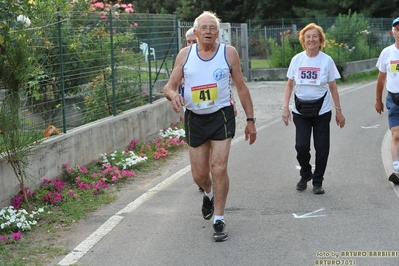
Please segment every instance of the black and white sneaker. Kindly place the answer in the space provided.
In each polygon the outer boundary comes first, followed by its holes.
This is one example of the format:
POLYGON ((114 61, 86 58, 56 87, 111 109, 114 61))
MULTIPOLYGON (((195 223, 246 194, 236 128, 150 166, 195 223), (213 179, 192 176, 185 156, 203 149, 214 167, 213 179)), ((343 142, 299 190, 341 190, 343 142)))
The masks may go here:
POLYGON ((225 230, 226 224, 221 220, 217 220, 213 226, 214 230, 213 236, 213 240, 216 242, 219 242, 224 241, 228 239, 228 234, 225 230))
POLYGON ((204 195, 203 200, 202 211, 203 217, 205 220, 209 220, 213 216, 214 210, 214 199, 210 200, 209 199, 206 195, 204 195))
POLYGON ((389 181, 390 181, 396 185, 398 185, 399 183, 399 179, 398 174, 396 174, 395 172, 393 173, 389 176, 389 181))

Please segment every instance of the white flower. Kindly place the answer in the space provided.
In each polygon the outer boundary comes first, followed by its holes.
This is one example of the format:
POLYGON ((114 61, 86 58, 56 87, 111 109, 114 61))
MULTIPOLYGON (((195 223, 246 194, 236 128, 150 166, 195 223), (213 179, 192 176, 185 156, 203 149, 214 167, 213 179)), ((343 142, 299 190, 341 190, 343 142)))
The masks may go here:
POLYGON ((27 17, 23 15, 19 15, 17 18, 17 21, 19 21, 23 23, 25 25, 23 26, 29 27, 31 23, 30 19, 27 17))
POLYGON ((36 222, 35 217, 36 215, 37 217, 40 212, 44 212, 44 208, 40 208, 37 212, 28 213, 25 209, 21 209, 17 210, 15 209, 11 206, 1 209, 2 216, 0 216, 0 235, 2 230, 13 230, 17 228, 21 229, 22 231, 31 230, 31 225, 37 225, 37 220, 36 222))

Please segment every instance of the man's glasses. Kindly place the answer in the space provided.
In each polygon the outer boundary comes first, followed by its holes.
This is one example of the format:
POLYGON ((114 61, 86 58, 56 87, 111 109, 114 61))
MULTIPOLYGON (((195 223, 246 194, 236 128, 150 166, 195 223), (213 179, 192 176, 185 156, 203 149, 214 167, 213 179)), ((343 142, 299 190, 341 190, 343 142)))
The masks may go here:
POLYGON ((215 26, 201 26, 200 28, 199 26, 199 31, 203 32, 203 33, 208 31, 208 30, 212 33, 214 33, 218 31, 218 28, 215 26))

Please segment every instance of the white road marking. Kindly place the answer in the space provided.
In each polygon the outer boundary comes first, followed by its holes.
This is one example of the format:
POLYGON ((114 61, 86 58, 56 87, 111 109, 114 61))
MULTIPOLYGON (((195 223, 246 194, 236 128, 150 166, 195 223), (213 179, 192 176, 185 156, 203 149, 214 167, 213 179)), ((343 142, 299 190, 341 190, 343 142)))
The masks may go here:
POLYGON ((121 215, 133 212, 135 210, 142 204, 163 189, 172 183, 185 174, 191 170, 191 166, 189 165, 174 174, 146 192, 122 209, 112 216, 102 225, 94 232, 82 242, 71 252, 60 261, 58 265, 69 265, 76 264, 80 258, 81 258, 97 243, 107 234, 115 227, 119 224, 119 223, 124 217, 121 215))
POLYGON ((379 128, 380 125, 378 123, 377 125, 369 126, 362 126, 363 129, 379 128))
POLYGON ((314 214, 321 211, 325 210, 325 208, 323 207, 319 209, 312 212, 301 215, 297 215, 296 213, 293 213, 294 218, 309 218, 322 217, 327 215, 311 215, 314 214))
MULTIPOLYGON (((299 170, 301 169, 301 166, 300 165, 296 165, 296 169, 299 170)), ((315 170, 315 165, 310 166, 312 167, 312 170, 315 170)))

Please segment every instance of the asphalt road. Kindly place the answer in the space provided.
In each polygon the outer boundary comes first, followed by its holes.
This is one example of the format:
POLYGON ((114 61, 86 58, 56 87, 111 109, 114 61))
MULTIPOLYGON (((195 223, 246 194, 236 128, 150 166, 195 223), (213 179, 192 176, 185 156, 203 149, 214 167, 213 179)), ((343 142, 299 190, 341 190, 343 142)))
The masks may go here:
POLYGON ((291 265, 328 265, 399 266, 399 233, 395 228, 399 220, 398 191, 387 179, 391 169, 389 150, 390 138, 387 123, 387 114, 379 115, 374 110, 375 82, 354 84, 340 87, 341 104, 346 120, 345 128, 341 129, 335 124, 334 115, 331 124, 331 151, 323 186, 327 193, 323 195, 314 195, 311 191, 311 185, 303 192, 296 191, 295 186, 300 177, 294 146, 295 125, 285 126, 280 117, 284 83, 259 82, 250 85, 256 109, 258 136, 256 143, 250 146, 242 137, 243 110, 239 109, 238 130, 232 146, 229 164, 230 188, 225 215, 229 237, 226 242, 216 243, 212 241, 212 221, 203 220, 201 213, 202 196, 191 178, 188 156, 182 156, 180 160, 171 164, 167 170, 148 180, 141 180, 123 189, 118 201, 105 207, 77 225, 71 233, 66 247, 72 251, 66 256, 55 260, 49 265, 90 265, 94 266, 125 265, 174 265, 266 265, 270 266, 291 265))

